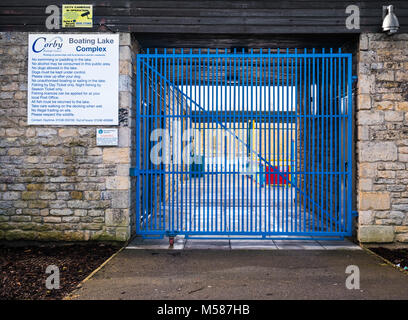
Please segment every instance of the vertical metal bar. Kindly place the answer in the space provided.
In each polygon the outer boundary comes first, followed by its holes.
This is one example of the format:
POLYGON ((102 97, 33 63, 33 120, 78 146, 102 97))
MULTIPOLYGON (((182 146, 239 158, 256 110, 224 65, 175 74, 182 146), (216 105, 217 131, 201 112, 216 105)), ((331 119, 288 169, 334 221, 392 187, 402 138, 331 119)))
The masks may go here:
POLYGON ((348 212, 347 216, 348 220, 348 225, 347 232, 350 233, 352 229, 352 221, 351 217, 352 213, 352 169, 353 166, 352 161, 352 144, 353 122, 352 99, 353 98, 352 91, 352 57, 349 53, 347 57, 348 69, 348 169, 348 185, 347 183, 348 191, 348 212))
POLYGON ((136 159, 135 163, 136 171, 136 202, 135 206, 136 214, 136 231, 137 235, 141 231, 140 226, 140 178, 141 178, 140 173, 140 132, 141 134, 140 125, 140 110, 141 110, 140 106, 141 94, 140 95, 141 85, 140 62, 140 58, 139 54, 136 54, 136 114, 136 138, 135 136, 136 142, 136 159))
MULTIPOLYGON (((208 112, 212 112, 211 108, 210 107, 210 56, 210 51, 211 50, 207 49, 207 104, 208 112)), ((210 228, 209 220, 210 200, 210 180, 213 173, 212 166, 212 162, 210 171, 211 169, 209 176, 208 174, 208 179, 206 187, 207 189, 207 210, 206 229, 204 230, 209 230, 210 228)), ((210 133, 212 128, 210 126, 210 117, 208 117, 208 129, 209 133, 210 133)), ((212 154, 212 150, 208 150, 208 156, 210 157, 212 154)), ((210 141, 210 138, 211 134, 208 135, 208 141, 210 141)), ((211 143, 209 143, 210 148, 211 147, 211 143)))
MULTIPOLYGON (((169 227, 166 227, 166 222, 168 213, 167 208, 166 183, 166 179, 168 178, 168 172, 167 167, 169 164, 169 156, 170 146, 165 146, 165 151, 163 169, 163 187, 162 189, 164 193, 163 203, 162 222, 162 228, 164 232, 169 227)), ((163 124, 166 134, 168 134, 167 117, 167 109, 168 105, 167 92, 167 86, 166 81, 163 81, 163 91, 164 95, 163 100, 164 98, 163 109, 163 124)), ((164 47, 163 67, 164 73, 164 79, 167 79, 167 56, 166 58, 167 51, 164 47)), ((167 195, 170 196, 170 194, 167 195)))
MULTIPOLYGON (((260 72, 258 72, 258 57, 255 60, 255 100, 253 114, 255 121, 255 130, 254 134, 255 140, 254 147, 253 147, 256 152, 260 154, 261 152, 260 148, 260 144, 258 144, 258 151, 256 145, 261 135, 260 123, 256 116, 258 109, 259 111, 258 94, 258 79, 260 72)), ((260 214, 258 209, 259 205, 258 200, 258 191, 260 188, 259 184, 260 182, 260 164, 258 158, 260 157, 256 157, 256 165, 255 169, 256 174, 255 179, 256 177, 255 184, 255 224, 255 232, 259 232, 259 227, 258 223, 260 214)))
MULTIPOLYGON (((173 193, 172 184, 170 180, 171 176, 172 167, 171 169, 172 161, 172 151, 173 151, 172 147, 171 140, 169 140, 169 145, 167 151, 168 154, 167 157, 168 164, 167 165, 166 179, 168 180, 168 199, 166 200, 165 213, 165 226, 167 223, 166 231, 168 231, 172 228, 170 226, 171 220, 170 211, 170 202, 173 197, 173 193)), ((171 136, 171 131, 173 127, 172 123, 171 102, 171 87, 167 91, 168 84, 165 83, 165 89, 166 109, 166 124, 169 136, 171 136), (168 108, 168 115, 167 113, 168 108)), ((171 76, 171 61, 167 57, 167 51, 165 48, 164 52, 165 56, 165 66, 166 64, 165 73, 165 77, 166 79, 171 76)))
MULTIPOLYGON (((198 225, 196 231, 201 231, 201 218, 204 211, 205 205, 205 199, 203 199, 203 210, 201 210, 201 181, 203 178, 203 194, 205 194, 205 179, 207 172, 206 167, 205 169, 206 164, 205 155, 205 136, 206 132, 205 125, 205 121, 204 117, 199 117, 200 137, 200 142, 199 146, 200 154, 200 158, 202 163, 202 167, 203 177, 200 176, 198 182, 198 214, 197 223, 198 225)), ((198 90, 199 99, 198 100, 200 105, 205 109, 205 105, 203 102, 201 94, 202 90, 204 86, 202 79, 202 75, 201 62, 202 64, 201 55, 201 49, 198 49, 198 56, 199 54, 198 63, 198 81, 199 85, 198 90)), ((196 112, 200 112, 197 109, 196 112)))
MULTIPOLYGON (((333 60, 332 56, 333 52, 332 48, 330 48, 330 85, 329 106, 330 108, 328 121, 329 133, 330 142, 328 148, 328 152, 330 170, 329 181, 329 186, 328 190, 329 194, 329 198, 327 211, 330 217, 333 217, 332 197, 333 187, 332 189, 333 177, 333 155, 332 151, 333 147, 333 121, 332 123, 333 117, 333 60)), ((329 232, 333 232, 333 223, 335 219, 331 218, 329 226, 329 232)))
POLYGON ((294 112, 295 108, 294 107, 294 91, 293 93, 294 84, 293 86, 294 80, 293 82, 294 76, 294 69, 293 67, 294 61, 293 57, 291 60, 291 81, 290 92, 291 90, 290 99, 290 104, 292 116, 292 120, 290 124, 290 177, 289 182, 290 180, 290 200, 291 222, 292 220, 291 227, 291 231, 294 232, 294 223, 295 223, 293 215, 294 197, 293 191, 292 182, 293 177, 292 172, 294 169, 294 151, 293 138, 294 140, 293 133, 294 135, 293 128, 293 124, 295 120, 296 122, 296 115, 294 112))
MULTIPOLYGON (((247 133, 251 132, 250 131, 250 117, 249 96, 249 63, 250 59, 249 56, 246 60, 245 76, 246 84, 246 96, 247 120, 247 133)), ((246 212, 247 220, 246 231, 249 232, 251 231, 250 226, 251 226, 250 221, 250 210, 248 210, 249 206, 250 192, 250 177, 246 176, 246 183, 247 187, 246 192, 247 201, 246 212)), ((247 153, 248 161, 247 166, 250 165, 251 159, 251 155, 249 149, 249 147, 247 147, 247 153)), ((247 134, 247 146, 249 146, 251 142, 250 141, 250 136, 247 134)))
MULTIPOLYGON (((194 167, 198 172, 195 174, 194 185, 194 190, 193 205, 191 209, 191 200, 190 203, 190 210, 193 210, 194 213, 193 218, 193 225, 191 231, 196 231, 197 224, 196 217, 196 212, 200 207, 196 205, 198 201, 197 196, 197 179, 201 178, 200 175, 201 175, 200 170, 198 170, 198 160, 200 156, 201 158, 200 150, 198 149, 201 143, 199 132, 201 131, 197 131, 197 121, 201 125, 201 119, 197 117, 197 113, 193 110, 193 106, 191 104, 191 112, 194 113, 194 123, 193 121, 194 129, 194 156, 195 154, 194 161, 195 165, 194 167), (199 145, 197 147, 197 141, 199 141, 199 145)), ((200 106, 203 106, 199 98, 198 100, 197 89, 197 59, 194 59, 194 82, 193 86, 194 90, 194 100, 198 102, 200 106)), ((196 109, 196 106, 194 106, 194 109, 196 109)))
MULTIPOLYGON (((173 115, 172 119, 173 125, 172 123, 173 132, 172 155, 172 192, 171 196, 172 200, 171 221, 171 232, 173 233, 175 230, 175 205, 177 205, 176 200, 176 189, 177 189, 176 185, 175 180, 177 181, 176 172, 175 174, 175 169, 178 170, 178 151, 176 146, 179 142, 174 140, 177 138, 178 132, 178 126, 177 109, 175 103, 175 88, 172 88, 172 115, 173 115)), ((172 68, 173 84, 175 83, 176 71, 175 49, 173 47, 172 58, 172 68)))
MULTIPOLYGON (((189 129, 190 131, 188 136, 189 138, 188 142, 189 144, 188 152, 189 150, 188 159, 189 159, 187 172, 190 172, 187 175, 189 182, 189 186, 188 195, 186 198, 186 208, 188 199, 189 201, 189 210, 188 208, 189 226, 188 231, 191 232, 192 228, 192 221, 193 217, 192 210, 192 181, 193 175, 191 171, 193 170, 193 166, 192 166, 194 159, 191 159, 191 154, 193 153, 195 155, 194 149, 191 150, 190 148, 194 148, 192 141, 194 132, 193 131, 193 125, 192 105, 186 102, 186 108, 188 113, 189 129)), ((191 57, 192 53, 192 49, 190 49, 190 57, 186 59, 189 61, 190 69, 188 75, 188 79, 186 75, 186 83, 189 84, 189 95, 191 98, 193 89, 192 84, 192 68, 193 58, 191 57)), ((196 101, 196 97, 194 97, 194 101, 196 101)))
POLYGON ((144 157, 145 181, 144 196, 145 200, 144 223, 145 231, 149 231, 148 225, 149 207, 149 199, 148 195, 149 195, 148 173, 149 165, 148 166, 149 159, 147 155, 148 153, 148 140, 149 130, 148 126, 150 91, 150 86, 151 88, 149 73, 150 75, 150 70, 148 66, 149 61, 147 56, 145 60, 146 62, 146 85, 145 90, 146 92, 144 114, 145 123, 144 146, 144 152, 145 150, 144 157))
MULTIPOLYGON (((153 125, 155 94, 155 86, 154 77, 155 75, 153 71, 151 71, 150 80, 150 91, 149 108, 148 127, 149 125, 148 136, 148 153, 147 158, 148 156, 149 170, 149 206, 148 204, 149 210, 149 232, 154 230, 153 224, 154 218, 154 214, 153 183, 153 173, 152 173, 154 169, 152 160, 150 157, 150 153, 152 145, 151 140, 151 134, 153 130, 153 125)), ((154 59, 150 58, 149 68, 154 71, 154 59)))
MULTIPOLYGON (((294 177, 296 186, 299 186, 299 175, 298 154, 300 150, 298 145, 299 141, 298 136, 299 131, 298 124, 300 121, 300 114, 298 114, 298 110, 299 94, 299 90, 300 86, 298 82, 300 78, 298 75, 299 70, 298 66, 299 62, 297 54, 297 48, 295 48, 295 89, 294 87, 295 93, 295 103, 294 107, 295 123, 295 165, 294 172, 295 176, 294 177)), ((299 228, 298 215, 298 190, 295 190, 295 200, 294 204, 295 210, 295 232, 298 232, 299 228)))
POLYGON ((273 195, 273 203, 272 201, 273 209, 273 232, 279 231, 279 222, 277 209, 276 196, 276 188, 277 188, 275 183, 276 179, 276 135, 276 118, 278 110, 276 105, 277 97, 277 90, 279 90, 278 84, 276 86, 275 78, 277 74, 275 67, 275 58, 272 59, 273 66, 272 70, 273 74, 272 78, 273 80, 273 105, 272 103, 274 116, 273 119, 273 141, 272 156, 273 162, 269 161, 273 164, 270 169, 271 174, 270 179, 272 179, 273 195))
MULTIPOLYGON (((235 134, 235 132, 232 127, 232 121, 230 111, 230 106, 229 102, 230 102, 228 95, 228 91, 230 90, 230 86, 228 86, 227 79, 227 73, 230 74, 231 72, 231 60, 228 61, 228 53, 226 48, 225 50, 225 61, 224 82, 224 94, 225 104, 224 108, 225 116, 226 124, 225 122, 226 127, 230 130, 235 134), (229 64, 229 69, 227 68, 229 64)), ((225 197, 228 202, 228 211, 230 214, 231 206, 231 169, 230 165, 231 163, 229 158, 230 154, 229 150, 230 146, 230 143, 228 143, 229 135, 225 134, 226 138, 224 139, 226 144, 225 149, 227 153, 225 157, 226 161, 226 171, 229 172, 226 176, 228 179, 226 193, 225 197)), ((227 206, 225 206, 224 222, 223 227, 223 231, 227 233, 227 229, 229 218, 227 220, 227 206)))
MULTIPOLYGON (((232 79, 232 73, 230 73, 230 80, 229 89, 230 87, 229 108, 230 111, 233 115, 233 130, 234 134, 239 136, 239 128, 237 131, 236 124, 237 103, 236 80, 236 67, 237 63, 236 48, 234 48, 233 57, 233 81, 232 79), (231 91, 233 85, 233 96, 231 91)), ((236 225, 236 211, 235 213, 236 207, 236 202, 238 197, 236 194, 237 185, 236 187, 236 161, 238 160, 239 165, 239 157, 236 150, 236 139, 232 139, 233 157, 234 157, 233 162, 233 197, 232 220, 232 229, 235 233, 235 231, 240 231, 239 224, 239 219, 237 222, 237 228, 236 225)), ((231 233, 231 223, 229 226, 229 230, 231 233)), ((239 191, 239 177, 237 182, 238 186, 239 191)), ((237 216, 238 220, 239 218, 238 214, 237 216)))
MULTIPOLYGON (((251 127, 252 129, 250 137, 250 144, 251 148, 254 148, 252 144, 253 140, 254 133, 253 130, 253 77, 254 73, 253 66, 253 49, 250 50, 251 56, 250 58, 251 62, 251 69, 250 74, 251 84, 250 111, 251 127)), ((251 174, 252 180, 250 183, 250 231, 253 232, 253 224, 254 226, 253 217, 253 182, 253 159, 252 150, 250 150, 251 164, 251 174)))
POLYGON ((213 133, 215 130, 215 147, 213 144, 213 161, 215 156, 215 163, 214 165, 215 171, 213 175, 212 186, 212 206, 211 227, 211 231, 214 231, 214 223, 216 224, 217 220, 218 210, 218 202, 217 204, 218 196, 218 178, 219 172, 218 163, 219 149, 218 151, 219 144, 218 139, 219 141, 218 127, 216 123, 218 115, 217 109, 218 97, 218 49, 216 49, 216 53, 213 59, 212 82, 212 103, 211 108, 213 117, 212 120, 212 127, 213 133))
MULTIPOLYGON (((315 195, 316 195, 315 190, 315 182, 316 170, 315 155, 316 151, 315 146, 316 139, 318 139, 318 135, 316 135, 315 128, 316 122, 315 124, 316 118, 316 95, 315 72, 315 48, 313 48, 313 52, 312 63, 313 61, 312 70, 312 80, 311 84, 312 88, 312 106, 311 117, 314 117, 311 119, 312 131, 311 135, 312 139, 312 166, 311 170, 312 190, 311 196, 315 199, 317 199, 315 195)), ((315 210, 309 210, 311 215, 312 223, 312 231, 316 233, 315 218, 315 210)), ((313 202, 318 203, 318 199, 313 202)))
POLYGON ((303 95, 303 111, 302 115, 303 119, 303 185, 303 193, 304 191, 303 200, 303 232, 306 232, 306 222, 307 200, 305 195, 307 194, 306 186, 307 182, 306 171, 307 167, 306 142, 306 89, 307 85, 306 76, 307 65, 306 56, 307 51, 308 50, 304 49, 304 55, 303 62, 304 60, 303 75, 303 89, 302 87, 303 95))
MULTIPOLYGON (((240 209, 241 207, 241 218, 242 222, 241 231, 246 230, 245 225, 245 205, 244 207, 245 201, 245 191, 244 193, 246 178, 244 172, 245 168, 242 167, 247 163, 245 155, 246 153, 245 147, 242 143, 240 146, 241 152, 243 159, 242 163, 239 169, 242 172, 240 181, 242 181, 241 187, 242 188, 238 190, 241 191, 241 200, 242 198, 240 209)), ((245 76, 244 72, 245 66, 244 49, 242 49, 241 71, 240 74, 241 93, 241 97, 242 121, 242 130, 241 132, 243 140, 244 138, 244 134, 247 120, 245 118, 247 108, 245 102, 245 76)))
MULTIPOLYGON (((321 59, 316 57, 316 76, 315 99, 316 101, 315 106, 316 138, 316 165, 315 169, 316 173, 315 172, 316 178, 316 191, 315 189, 316 197, 315 195, 316 201, 314 201, 322 206, 323 204, 319 201, 320 195, 320 172, 321 172, 320 151, 321 130, 320 121, 321 117, 320 116, 320 90, 321 92, 320 83, 320 76, 321 78, 320 69, 320 63, 321 59)), ((318 208, 314 212, 316 228, 316 231, 321 231, 321 227, 318 208)))
POLYGON ((286 177, 285 184, 285 188, 284 190, 286 194, 285 198, 286 230, 286 232, 289 232, 289 208, 288 197, 289 179, 288 181, 289 175, 289 168, 288 164, 289 154, 289 110, 289 79, 290 75, 289 70, 289 50, 287 47, 286 52, 286 60, 285 58, 286 66, 286 90, 285 109, 286 107, 285 114, 285 138, 284 142, 285 150, 284 160, 285 166, 285 173, 284 177, 286 177))
POLYGON ((328 196, 328 190, 329 178, 328 180, 329 173, 328 175, 329 169, 329 159, 328 155, 329 141, 329 130, 328 126, 329 106, 329 59, 325 55, 326 75, 325 98, 325 136, 324 134, 325 142, 325 168, 326 166, 325 173, 325 201, 326 207, 323 209, 325 209, 326 219, 326 231, 330 230, 329 229, 329 220, 328 213, 327 215, 329 209, 328 202, 329 201, 328 196))
POLYGON ((308 215, 308 220, 307 231, 310 232, 311 230, 311 212, 313 209, 313 205, 311 200, 313 196, 311 193, 311 174, 310 176, 311 168, 311 137, 310 133, 311 129, 311 122, 310 118, 311 114, 311 96, 310 85, 311 87, 310 78, 311 73, 310 68, 311 61, 309 57, 306 61, 307 63, 307 71, 308 77, 307 75, 306 91, 307 89, 306 95, 307 101, 306 108, 306 112, 305 116, 307 116, 306 122, 307 130, 307 147, 308 151, 307 164, 307 174, 304 175, 307 177, 307 187, 306 191, 309 196, 308 205, 308 212, 307 217, 308 215))
MULTIPOLYGON (((158 225, 157 229, 162 231, 162 215, 163 185, 163 181, 162 177, 163 171, 163 163, 161 160, 157 167, 157 178, 159 189, 158 187, 157 194, 158 192, 157 200, 158 210, 157 208, 158 221, 158 225)), ((158 105, 157 124, 156 129, 162 129, 163 117, 163 113, 162 115, 163 109, 163 91, 164 89, 162 84, 163 80, 161 77, 157 76, 158 82, 159 91, 158 98, 158 105)), ((160 75, 163 72, 163 62, 161 58, 159 58, 157 63, 160 75)), ((163 157, 163 151, 162 154, 163 157)))
MULTIPOLYGON (((264 137, 264 151, 263 156, 268 162, 270 161, 268 156, 267 149, 267 111, 268 113, 267 104, 267 88, 268 88, 266 79, 267 75, 267 58, 270 52, 267 52, 265 57, 262 60, 262 67, 264 70, 264 77, 260 80, 264 80, 261 83, 261 88, 263 89, 264 103, 261 109, 262 113, 262 117, 261 120, 263 125, 264 137)), ((264 222, 262 231, 265 236, 268 232, 267 227, 269 223, 267 213, 267 195, 266 172, 266 168, 267 164, 265 161, 263 169, 263 175, 264 197, 264 203, 262 207, 261 213, 263 217, 264 222)))
MULTIPOLYGON (((158 108, 158 106, 157 108, 159 92, 158 87, 158 83, 159 79, 158 78, 157 73, 153 73, 154 85, 154 100, 153 105, 154 111, 152 119, 152 133, 157 127, 157 121, 158 111, 157 113, 158 108)), ((157 175, 155 172, 152 177, 152 185, 153 183, 152 192, 153 196, 151 200, 155 202, 152 205, 153 212, 154 218, 154 230, 157 231, 157 207, 158 203, 157 194, 158 191, 156 187, 157 185, 157 175)), ((158 66, 158 61, 156 56, 154 60, 154 70, 156 70, 157 72, 158 66)), ((157 168, 157 165, 152 163, 152 167, 156 172, 157 168)), ((157 55, 157 48, 155 50, 155 54, 157 55)))
MULTIPOLYGON (((265 166, 265 170, 267 173, 265 180, 267 176, 269 180, 265 181, 265 189, 268 185, 268 206, 266 206, 268 211, 268 233, 271 234, 271 224, 275 222, 271 220, 271 186, 272 188, 271 179, 272 175, 271 172, 272 168, 270 164, 272 163, 271 152, 271 146, 272 142, 271 135, 271 116, 273 113, 273 103, 271 109, 271 50, 269 47, 268 52, 268 100, 267 107, 265 111, 268 112, 268 155, 269 167, 268 171, 265 166), (266 182, 270 182, 267 184, 266 182)), ((272 87, 272 92, 273 94, 274 87, 272 87)))
POLYGON ((281 148, 280 144, 281 126, 281 121, 280 117, 281 111, 281 99, 280 95, 282 87, 281 80, 280 70, 281 58, 280 54, 280 50, 278 47, 277 52, 277 122, 276 120, 277 128, 275 134, 277 134, 276 141, 277 139, 277 148, 276 152, 274 156, 275 160, 275 169, 277 172, 275 175, 277 194, 277 221, 278 231, 280 232, 284 231, 281 220, 281 215, 280 192, 280 177, 279 173, 280 169, 280 156, 281 158, 280 152, 281 148))
MULTIPOLYGON (((184 156, 184 122, 185 118, 184 107, 184 98, 179 92, 179 104, 180 108, 179 112, 181 127, 181 133, 180 137, 181 141, 181 153, 180 157, 181 161, 181 171, 179 175, 181 192, 180 193, 180 202, 178 203, 179 211, 178 209, 179 217, 179 221, 178 232, 184 229, 184 191, 185 187, 184 178, 184 169, 185 165, 184 156)), ((181 87, 184 88, 184 79, 185 65, 183 53, 183 48, 181 48, 181 55, 179 60, 180 62, 178 65, 178 75, 180 76, 180 69, 181 69, 181 87)), ((179 82, 176 84, 180 87, 179 82)), ((178 79, 180 82, 180 77, 178 79)))
MULTIPOLYGON (((343 86, 342 93, 343 99, 342 114, 347 115, 346 119, 343 118, 342 134, 343 138, 342 157, 343 187, 343 217, 344 219, 348 218, 347 201, 347 191, 348 173, 345 171, 347 170, 346 163, 347 144, 347 138, 346 127, 348 124, 348 115, 346 103, 348 98, 346 94, 348 91, 348 87, 346 83, 346 59, 342 59, 343 86)), ((345 226, 342 227, 345 228, 345 226)))
MULTIPOLYGON (((212 69, 211 90, 212 94, 211 95, 211 103, 212 119, 211 124, 213 133, 215 129, 215 133, 216 139, 215 146, 213 145, 212 152, 212 156, 214 160, 214 153, 217 159, 218 149, 217 151, 218 145, 218 134, 217 127, 215 124, 215 120, 216 120, 214 112, 216 110, 215 105, 215 99, 216 94, 214 94, 216 87, 216 79, 218 76, 218 71, 216 67, 218 63, 217 58, 213 56, 212 61, 212 69)), ((216 183, 218 179, 218 164, 216 160, 216 164, 213 163, 213 171, 211 183, 212 190, 211 195, 212 199, 211 214, 211 227, 210 231, 214 231, 214 226, 215 214, 217 214, 217 204, 214 202, 217 201, 217 188, 216 183)), ((218 48, 216 52, 218 56, 218 48)))
MULTIPOLYGON (((146 193, 146 225, 147 231, 150 231, 149 223, 150 211, 150 204, 151 200, 150 195, 151 186, 149 184, 149 173, 150 165, 149 152, 150 144, 149 146, 150 127, 150 123, 151 94, 152 84, 150 78, 150 63, 149 58, 146 58, 147 68, 147 83, 148 81, 147 90, 146 113, 146 129, 145 144, 146 150, 145 154, 146 158, 146 171, 147 169, 146 178, 146 188, 147 186, 146 193)), ((147 49, 147 53, 149 53, 149 49, 147 49)))
POLYGON ((340 226, 339 221, 340 221, 338 213, 338 190, 339 192, 338 185, 339 178, 338 171, 338 154, 337 150, 338 142, 338 119, 339 121, 338 112, 338 98, 339 94, 338 87, 338 58, 334 58, 334 102, 333 100, 334 105, 334 117, 335 115, 334 124, 334 148, 333 146, 334 154, 334 168, 335 174, 334 179, 335 177, 334 184, 334 204, 333 208, 334 218, 336 222, 336 232, 340 232, 340 226))
POLYGON ((324 123, 325 105, 324 107, 325 101, 325 96, 324 94, 326 85, 325 82, 325 70, 324 47, 322 51, 323 55, 321 59, 322 68, 321 93, 321 112, 320 119, 321 117, 320 134, 320 146, 321 144, 320 153, 321 172, 320 181, 320 199, 321 207, 320 209, 321 231, 325 231, 324 226, 324 213, 323 209, 325 205, 324 198, 324 189, 323 185, 324 181, 324 171, 325 167, 324 162, 324 123))

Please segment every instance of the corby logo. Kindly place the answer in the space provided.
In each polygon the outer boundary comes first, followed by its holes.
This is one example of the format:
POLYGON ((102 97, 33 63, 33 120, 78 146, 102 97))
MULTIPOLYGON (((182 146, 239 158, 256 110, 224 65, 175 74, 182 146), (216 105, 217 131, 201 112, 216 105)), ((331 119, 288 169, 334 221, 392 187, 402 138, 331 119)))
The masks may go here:
POLYGON ((40 37, 36 39, 33 43, 32 48, 33 52, 37 53, 41 52, 45 50, 46 51, 49 49, 54 49, 58 50, 62 48, 63 42, 63 41, 62 37, 57 36, 48 41, 46 37, 40 37))

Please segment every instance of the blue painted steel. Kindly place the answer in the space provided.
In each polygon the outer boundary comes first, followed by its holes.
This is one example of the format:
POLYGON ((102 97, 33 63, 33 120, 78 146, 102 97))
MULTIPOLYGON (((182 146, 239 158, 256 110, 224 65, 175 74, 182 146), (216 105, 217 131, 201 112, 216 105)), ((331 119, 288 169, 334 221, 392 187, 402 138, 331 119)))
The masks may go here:
POLYGON ((301 239, 305 237, 344 237, 352 234, 352 74, 352 54, 332 51, 291 51, 253 50, 240 52, 224 50, 177 50, 159 52, 155 50, 136 55, 136 153, 135 166, 129 173, 135 177, 136 199, 136 233, 145 237, 174 236, 180 234, 190 237, 236 237, 260 239, 286 237, 301 239))

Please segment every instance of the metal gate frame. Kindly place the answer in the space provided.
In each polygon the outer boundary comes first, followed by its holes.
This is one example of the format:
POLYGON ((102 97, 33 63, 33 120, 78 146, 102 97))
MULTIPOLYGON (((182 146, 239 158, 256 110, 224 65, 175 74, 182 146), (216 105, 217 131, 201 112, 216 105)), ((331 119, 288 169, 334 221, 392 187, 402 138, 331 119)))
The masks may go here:
MULTIPOLYGON (((352 57, 351 53, 333 52, 313 52, 283 51, 271 52, 271 49, 246 52, 210 50, 166 51, 160 53, 156 50, 152 53, 148 52, 136 55, 136 167, 131 169, 131 175, 136 177, 136 234, 145 237, 157 237, 181 235, 192 237, 263 239, 278 238, 303 239, 311 237, 315 239, 343 238, 352 234, 352 143, 353 121, 352 98, 352 57), (237 121, 269 121, 269 134, 273 122, 274 146, 275 151, 275 122, 295 123, 296 133, 296 154, 295 169, 275 173, 295 190, 295 210, 299 209, 299 216, 308 210, 308 220, 301 225, 301 217, 293 216, 293 203, 289 214, 289 205, 286 197, 286 211, 280 216, 280 203, 272 208, 269 188, 269 207, 266 203, 267 194, 265 190, 265 203, 269 216, 260 217, 258 228, 252 226, 260 216, 252 216, 253 200, 239 208, 246 208, 247 228, 235 225, 235 197, 232 220, 218 213, 213 201, 206 209, 211 211, 211 221, 203 219, 204 228, 200 228, 200 222, 193 220, 191 208, 201 211, 199 194, 192 193, 192 175, 201 173, 185 168, 182 161, 181 167, 153 166, 146 156, 152 151, 151 130, 171 119, 185 121, 206 121, 224 130, 235 140, 248 147, 248 141, 235 133, 237 121), (220 86, 242 90, 257 90, 258 80, 261 88, 269 88, 269 110, 263 113, 248 107, 239 113, 231 107, 233 98, 224 93, 230 109, 209 111, 202 104, 203 97, 192 96, 192 90, 206 86, 208 91, 216 89, 217 100, 220 86), (301 143, 298 130, 300 125, 308 128, 308 133, 317 135, 323 126, 329 134, 324 139, 328 141, 317 143, 303 133, 303 148, 307 146, 311 152, 307 156, 304 148, 302 156, 307 157, 306 163, 298 156, 302 152, 297 149, 301 143), (289 84, 295 92, 295 113, 280 109, 281 91, 286 89, 286 101, 290 99, 289 84), (181 184, 181 202, 179 202, 179 178, 180 174, 182 184, 185 176, 190 176, 190 188, 185 190, 181 184), (183 222, 183 200, 184 190, 190 198, 190 204, 186 203, 184 210, 189 206, 190 213, 183 222), (318 157, 329 150, 332 157, 326 165, 314 157, 316 148, 318 157), (168 198, 174 206, 166 209, 166 187, 169 191, 168 198), (238 71, 247 77, 236 77, 237 63, 242 65, 238 71), (166 185, 166 179, 173 178, 173 185, 166 185), (326 170, 316 171, 316 162, 326 170), (256 67, 255 86, 253 80, 254 63, 256 67), (165 113, 170 106, 174 109, 172 114, 165 113), (273 111, 271 107, 271 86, 273 95, 273 111), (226 123, 234 123, 234 129, 230 129, 226 123), (330 206, 337 201, 334 213, 330 206), (315 199, 315 192, 319 192, 320 199, 315 199), (271 231, 271 224, 278 224, 278 231, 274 226, 271 231), (284 226, 280 231, 279 219, 284 226), (323 190, 326 186, 334 190, 323 190), (279 110, 276 112, 276 98, 279 110), (320 229, 315 226, 321 222, 320 229), (249 67, 251 72, 249 81, 249 67)), ((266 167, 277 166, 261 152, 250 147, 250 153, 255 155, 265 168, 249 174, 256 183, 266 172, 266 167)), ((214 177, 229 179, 243 173, 234 166, 234 170, 225 171, 205 172, 204 176, 213 182, 214 177)), ((260 97, 255 92, 256 102, 264 93, 267 105, 266 93, 261 92, 260 97)), ((274 191, 274 203, 277 195, 274 191)), ((209 205, 209 193, 206 200, 209 205)))

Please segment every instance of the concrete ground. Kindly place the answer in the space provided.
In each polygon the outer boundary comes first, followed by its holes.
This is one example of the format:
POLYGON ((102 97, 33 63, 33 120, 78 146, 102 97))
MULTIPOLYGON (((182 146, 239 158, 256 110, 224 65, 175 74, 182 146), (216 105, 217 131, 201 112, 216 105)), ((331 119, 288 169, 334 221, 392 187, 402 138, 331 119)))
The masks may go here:
POLYGON ((139 250, 125 249, 110 261, 78 290, 73 294, 72 299, 408 299, 408 275, 390 266, 375 256, 363 250, 213 250, 183 250, 143 249, 139 250), (350 290, 346 288, 345 283, 348 276, 345 272, 348 265, 357 265, 360 271, 360 290, 350 290))
POLYGON ((256 240, 240 239, 236 239, 232 236, 228 236, 223 239, 214 240, 204 239, 197 237, 193 239, 182 236, 176 236, 174 243, 173 248, 169 247, 169 242, 167 237, 160 239, 145 239, 137 237, 128 245, 126 249, 165 249, 182 250, 205 249, 241 250, 283 250, 287 249, 294 250, 337 250, 341 249, 346 250, 362 250, 361 247, 347 239, 341 240, 316 240, 312 237, 299 240, 287 240, 282 235, 280 240, 274 239, 262 239, 256 240))

